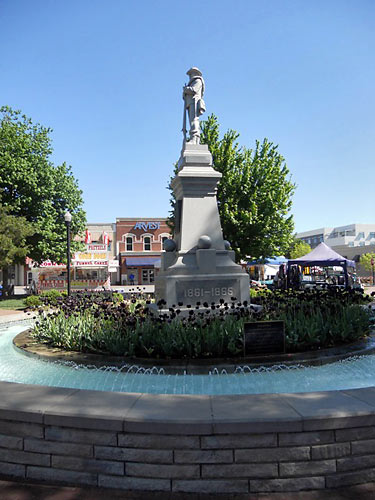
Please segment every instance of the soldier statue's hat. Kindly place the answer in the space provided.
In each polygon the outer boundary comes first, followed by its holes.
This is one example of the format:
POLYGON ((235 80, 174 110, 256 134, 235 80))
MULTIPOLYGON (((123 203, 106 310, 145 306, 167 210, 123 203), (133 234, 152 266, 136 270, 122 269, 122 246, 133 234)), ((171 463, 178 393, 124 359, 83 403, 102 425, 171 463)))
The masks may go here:
POLYGON ((195 75, 202 76, 202 72, 196 67, 193 67, 189 69, 186 74, 190 76, 193 75, 195 75))

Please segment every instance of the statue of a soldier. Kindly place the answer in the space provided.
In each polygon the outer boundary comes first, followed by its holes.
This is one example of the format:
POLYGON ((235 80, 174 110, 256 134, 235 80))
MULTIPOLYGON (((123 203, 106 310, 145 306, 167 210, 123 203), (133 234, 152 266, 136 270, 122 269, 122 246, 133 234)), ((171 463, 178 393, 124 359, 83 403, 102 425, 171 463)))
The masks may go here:
POLYGON ((200 129, 199 118, 205 111, 205 104, 203 98, 205 86, 201 71, 197 67, 193 67, 187 71, 187 74, 190 78, 188 84, 183 87, 184 111, 183 127, 184 143, 187 139, 186 134, 187 134, 186 125, 186 111, 188 114, 190 126, 189 143, 194 144, 200 144, 200 129))

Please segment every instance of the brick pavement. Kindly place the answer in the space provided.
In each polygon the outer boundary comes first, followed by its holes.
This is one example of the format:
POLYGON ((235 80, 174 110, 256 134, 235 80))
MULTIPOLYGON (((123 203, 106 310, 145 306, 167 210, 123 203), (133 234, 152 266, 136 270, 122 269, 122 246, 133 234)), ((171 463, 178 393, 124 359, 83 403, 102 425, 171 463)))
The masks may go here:
POLYGON ((223 495, 162 493, 142 492, 126 492, 118 490, 112 490, 97 488, 83 488, 60 486, 54 486, 42 484, 13 482, 11 481, 0 481, 0 500, 7 500, 128 500, 218 500, 222 499, 229 500, 375 500, 375 483, 369 483, 348 488, 342 488, 334 490, 288 493, 223 495))

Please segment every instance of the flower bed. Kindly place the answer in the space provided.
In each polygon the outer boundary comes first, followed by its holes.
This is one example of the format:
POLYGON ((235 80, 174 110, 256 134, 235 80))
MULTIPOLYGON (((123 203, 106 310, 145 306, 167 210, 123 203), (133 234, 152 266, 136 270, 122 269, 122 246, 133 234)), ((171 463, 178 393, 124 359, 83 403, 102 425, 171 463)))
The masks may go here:
MULTIPOLYGON (((282 292, 278 291, 258 294, 254 301, 263 306, 261 312, 255 312, 245 304, 237 303, 235 299, 230 303, 188 305, 189 314, 182 318, 179 306, 169 309, 169 314, 154 315, 143 301, 122 301, 118 295, 77 293, 72 297, 60 297, 53 302, 55 312, 48 312, 42 307, 32 335, 38 341, 52 346, 76 351, 135 357, 167 359, 189 359, 229 357, 239 357, 243 351, 243 325, 245 321, 257 321, 279 319, 285 321, 286 347, 288 352, 316 349, 352 342, 368 334, 372 323, 371 310, 363 305, 365 297, 358 292, 326 291, 282 292)), ((49 299, 44 297, 44 305, 48 307, 49 299)))

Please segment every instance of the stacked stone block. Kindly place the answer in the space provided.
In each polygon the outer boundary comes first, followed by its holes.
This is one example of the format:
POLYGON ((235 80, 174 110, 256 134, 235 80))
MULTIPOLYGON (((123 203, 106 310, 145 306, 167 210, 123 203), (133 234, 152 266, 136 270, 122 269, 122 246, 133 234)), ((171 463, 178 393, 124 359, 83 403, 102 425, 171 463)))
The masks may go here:
MULTIPOLYGON (((125 432, 121 430, 103 430, 101 425, 96 429, 92 422, 87 427, 74 428, 70 422, 67 426, 28 421, 28 414, 24 413, 21 417, 24 421, 0 420, 0 475, 4 478, 16 478, 74 485, 86 485, 129 490, 146 490, 212 493, 237 493, 283 491, 332 488, 362 483, 375 480, 375 429, 373 425, 358 427, 341 427, 339 418, 337 428, 330 428, 324 419, 321 423, 322 430, 292 432, 277 432, 229 434, 214 434, 200 433, 198 428, 196 434, 173 433, 173 425, 169 434, 161 434, 152 431, 152 425, 147 424, 147 432, 125 432)), ((29 414, 31 421, 35 414, 29 414)))

